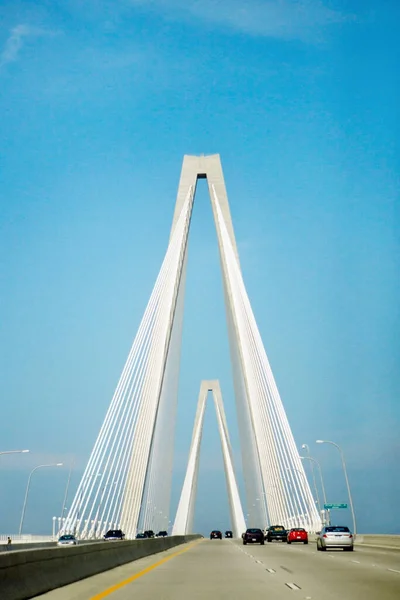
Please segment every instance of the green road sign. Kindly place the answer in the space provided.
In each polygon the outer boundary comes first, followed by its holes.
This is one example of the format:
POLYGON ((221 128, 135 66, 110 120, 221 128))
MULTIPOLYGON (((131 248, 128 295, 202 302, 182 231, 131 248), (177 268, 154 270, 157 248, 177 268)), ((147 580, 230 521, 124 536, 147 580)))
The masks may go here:
POLYGON ((346 509, 348 508, 348 504, 346 503, 341 503, 339 504, 324 504, 324 509, 328 510, 331 509, 346 509))

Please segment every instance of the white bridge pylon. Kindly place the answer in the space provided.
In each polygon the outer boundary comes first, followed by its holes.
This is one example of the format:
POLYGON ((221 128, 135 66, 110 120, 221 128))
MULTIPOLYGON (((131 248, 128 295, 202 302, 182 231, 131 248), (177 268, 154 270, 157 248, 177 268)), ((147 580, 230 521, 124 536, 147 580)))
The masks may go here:
POLYGON ((184 156, 169 244, 154 287, 112 399, 70 509, 61 526, 63 532, 73 532, 82 539, 100 538, 108 528, 122 528, 129 540, 141 529, 166 530, 171 520, 170 503, 183 315, 189 229, 198 178, 207 180, 219 247, 239 431, 249 527, 265 526, 268 522, 289 527, 301 526, 311 531, 319 531, 321 522, 259 332, 243 280, 222 169, 219 155, 203 156, 184 156))
POLYGON ((236 479, 232 452, 220 385, 218 380, 204 380, 201 384, 187 468, 173 528, 172 535, 182 535, 193 533, 194 512, 196 499, 200 452, 204 419, 206 404, 209 392, 213 395, 222 450, 230 513, 233 536, 238 538, 246 529, 246 525, 236 479))

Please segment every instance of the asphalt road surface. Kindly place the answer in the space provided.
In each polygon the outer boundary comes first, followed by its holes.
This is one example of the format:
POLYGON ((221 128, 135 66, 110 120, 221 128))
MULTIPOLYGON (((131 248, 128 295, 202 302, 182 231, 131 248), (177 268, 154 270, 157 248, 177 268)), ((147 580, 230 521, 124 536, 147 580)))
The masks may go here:
POLYGON ((220 600, 247 600, 253 597, 275 600, 293 599, 352 600, 400 600, 400 551, 369 548, 358 548, 352 553, 335 550, 317 552, 315 543, 304 545, 277 543, 243 546, 240 540, 205 540, 183 545, 165 552, 139 560, 40 596, 44 600, 136 600, 206 600, 213 598, 220 600))

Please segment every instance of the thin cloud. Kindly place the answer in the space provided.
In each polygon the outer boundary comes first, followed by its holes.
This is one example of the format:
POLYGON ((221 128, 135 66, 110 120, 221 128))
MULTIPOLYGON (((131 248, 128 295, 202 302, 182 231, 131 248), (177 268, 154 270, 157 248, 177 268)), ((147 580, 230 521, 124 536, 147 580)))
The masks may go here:
POLYGON ((32 37, 54 35, 54 33, 24 24, 20 24, 11 29, 8 39, 7 39, 3 50, 0 55, 0 70, 7 64, 14 62, 18 59, 20 52, 26 38, 32 37))
POLYGON ((130 0, 130 3, 139 6, 156 9, 168 16, 184 18, 189 16, 234 30, 251 35, 289 39, 306 39, 313 35, 322 28, 332 24, 346 21, 350 17, 328 7, 322 0, 177 0, 130 0))

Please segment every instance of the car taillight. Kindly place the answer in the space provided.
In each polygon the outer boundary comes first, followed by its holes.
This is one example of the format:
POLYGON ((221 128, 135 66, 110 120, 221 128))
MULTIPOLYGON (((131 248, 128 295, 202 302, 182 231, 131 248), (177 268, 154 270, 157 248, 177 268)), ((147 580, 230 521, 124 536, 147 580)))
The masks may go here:
POLYGON ((349 538, 352 538, 354 536, 351 534, 350 533, 349 538))
POLYGON ((322 535, 324 536, 322 537, 327 538, 327 535, 325 534, 322 535))

